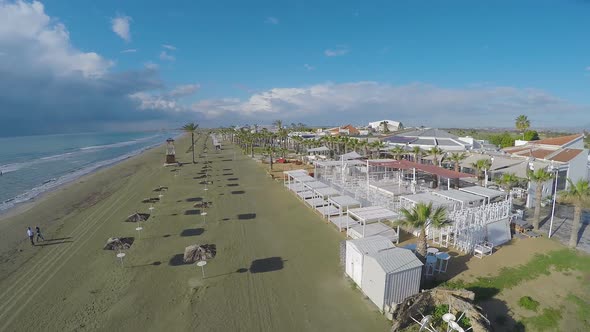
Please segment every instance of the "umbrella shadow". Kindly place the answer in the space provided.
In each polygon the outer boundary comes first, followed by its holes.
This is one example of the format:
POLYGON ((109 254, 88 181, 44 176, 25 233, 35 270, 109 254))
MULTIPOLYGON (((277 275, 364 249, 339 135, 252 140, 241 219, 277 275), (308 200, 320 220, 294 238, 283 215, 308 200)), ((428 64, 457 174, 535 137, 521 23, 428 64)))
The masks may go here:
POLYGON ((45 242, 39 243, 40 242, 35 243, 35 246, 43 247, 46 246, 62 244, 67 243, 71 243, 75 241, 71 240, 65 240, 63 241, 54 242, 46 243, 45 242))
POLYGON ((256 218, 256 213, 247 213, 245 214, 238 214, 237 217, 238 220, 251 220, 256 218))
POLYGON ((263 273, 276 271, 284 269, 284 263, 287 260, 284 260, 280 257, 270 257, 268 258, 253 260, 249 269, 250 273, 263 273))
POLYGON ((168 263, 171 266, 178 266, 189 265, 192 263, 188 263, 184 262, 184 254, 175 254, 175 255, 171 257, 168 263))
POLYGON ((184 229, 180 234, 181 237, 198 236, 203 234, 205 230, 203 229, 205 228, 191 228, 189 229, 184 229))

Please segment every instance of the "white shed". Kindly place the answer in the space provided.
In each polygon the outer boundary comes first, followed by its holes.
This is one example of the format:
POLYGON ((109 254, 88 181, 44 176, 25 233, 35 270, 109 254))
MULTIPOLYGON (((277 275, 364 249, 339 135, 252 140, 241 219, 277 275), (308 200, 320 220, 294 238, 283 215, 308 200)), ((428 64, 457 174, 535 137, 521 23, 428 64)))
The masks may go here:
POLYGON ((362 287, 363 263, 365 255, 376 253, 381 250, 386 249, 393 248, 394 246, 390 240, 386 237, 377 235, 375 236, 353 240, 346 241, 346 256, 345 273, 360 287, 362 287))
POLYGON ((396 248, 392 248, 364 256, 362 281, 363 279, 362 290, 381 311, 387 311, 392 305, 402 303, 406 298, 419 292, 423 264, 409 249, 396 248))

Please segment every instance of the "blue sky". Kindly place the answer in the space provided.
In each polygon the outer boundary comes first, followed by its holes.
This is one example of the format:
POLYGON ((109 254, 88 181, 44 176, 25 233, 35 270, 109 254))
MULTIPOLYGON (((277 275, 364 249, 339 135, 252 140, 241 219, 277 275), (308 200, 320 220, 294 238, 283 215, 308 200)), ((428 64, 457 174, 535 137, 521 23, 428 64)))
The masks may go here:
POLYGON ((144 127, 173 125, 191 119, 210 126, 243 123, 265 123, 277 119, 315 124, 364 123, 386 117, 413 125, 443 126, 511 126, 517 114, 527 114, 537 126, 584 126, 590 124, 590 42, 590 2, 581 0, 547 1, 176 1, 64 1, 50 0, 40 3, 0 0, 0 13, 39 25, 36 30, 14 37, 15 24, 0 19, 0 59, 13 59, 0 69, 25 90, 32 85, 31 91, 12 90, 4 109, 31 109, 10 117, 15 123, 42 114, 45 120, 42 131, 102 128, 124 130, 141 122, 144 127), (49 81, 55 83, 33 106, 26 103, 49 81), (55 33, 57 25, 68 33, 51 39, 51 48, 43 37, 46 31, 55 33), (69 49, 69 60, 48 62, 39 59, 59 57, 59 48, 69 49), (54 118, 60 119, 58 125, 47 124, 54 118), (71 85, 81 91, 72 96, 71 85), (29 16, 28 8, 37 14, 29 16))

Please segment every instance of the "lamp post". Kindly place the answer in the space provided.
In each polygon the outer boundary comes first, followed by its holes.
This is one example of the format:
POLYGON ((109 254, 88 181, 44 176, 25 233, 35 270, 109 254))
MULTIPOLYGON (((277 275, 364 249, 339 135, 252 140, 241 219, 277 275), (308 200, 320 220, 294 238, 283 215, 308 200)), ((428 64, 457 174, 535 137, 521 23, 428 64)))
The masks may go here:
POLYGON ((548 238, 551 238, 552 234, 552 227, 554 219, 556 203, 558 181, 558 178, 559 168, 552 165, 551 165, 550 169, 551 171, 555 171, 555 181, 553 197, 552 208, 550 223, 549 233, 548 234, 548 238))

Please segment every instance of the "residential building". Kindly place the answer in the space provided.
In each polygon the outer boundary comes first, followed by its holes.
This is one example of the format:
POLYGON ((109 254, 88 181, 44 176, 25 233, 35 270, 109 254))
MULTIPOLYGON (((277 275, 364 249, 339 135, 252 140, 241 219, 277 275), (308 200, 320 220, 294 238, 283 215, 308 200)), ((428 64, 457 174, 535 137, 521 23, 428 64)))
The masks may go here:
POLYGON ((403 129, 403 125, 401 122, 390 120, 379 120, 381 121, 369 122, 368 127, 378 132, 394 132, 403 129), (385 130, 384 122, 386 125, 387 130, 385 130))

